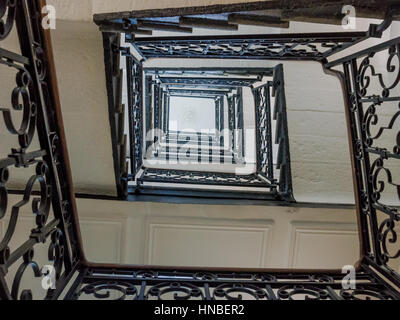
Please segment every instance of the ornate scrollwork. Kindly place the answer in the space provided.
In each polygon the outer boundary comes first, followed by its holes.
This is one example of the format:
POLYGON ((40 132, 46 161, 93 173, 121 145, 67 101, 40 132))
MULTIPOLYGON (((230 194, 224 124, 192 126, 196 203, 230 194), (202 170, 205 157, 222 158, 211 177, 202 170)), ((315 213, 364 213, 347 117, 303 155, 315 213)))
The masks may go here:
POLYGON ((160 77, 159 79, 162 84, 177 85, 183 85, 186 87, 196 86, 200 86, 204 85, 210 87, 220 86, 231 87, 248 87, 260 80, 257 78, 208 78, 206 77, 202 78, 198 78, 166 77, 160 77))
POLYGON ((362 214, 367 216, 371 214, 370 209, 370 203, 368 195, 366 191, 364 190, 362 190, 359 194, 360 201, 361 207, 360 205, 360 209, 362 213, 362 214))
POLYGON ((357 290, 353 293, 352 289, 343 289, 340 282, 344 274, 336 273, 323 274, 317 273, 269 273, 227 272, 215 273, 187 270, 171 270, 153 269, 148 271, 152 274, 157 274, 157 277, 148 277, 140 278, 135 276, 142 271, 133 269, 129 270, 107 269, 100 269, 90 269, 83 279, 84 289, 77 287, 76 291, 70 293, 72 298, 79 296, 83 293, 92 294, 97 291, 100 299, 111 297, 110 292, 100 291, 109 287, 121 293, 128 288, 132 287, 131 295, 134 300, 199 300, 274 300, 278 299, 285 300, 327 300, 332 299, 337 300, 343 299, 361 298, 367 294, 373 296, 375 292, 380 294, 382 299, 392 299, 399 294, 385 288, 370 271, 357 270, 355 276, 357 290), (127 280, 116 280, 122 277, 127 280))
POLYGON ((142 166, 143 161, 142 152, 143 129, 142 102, 142 93, 143 89, 142 80, 143 69, 141 63, 136 61, 131 55, 127 55, 127 66, 130 66, 130 70, 126 70, 129 74, 127 78, 128 84, 128 93, 129 97, 128 101, 130 113, 130 118, 132 129, 131 135, 133 135, 131 143, 131 148, 132 162, 131 173, 134 178, 142 166))
POLYGON ((327 291, 314 286, 295 285, 291 286, 288 285, 283 287, 278 290, 277 294, 280 299, 298 300, 297 298, 301 300, 324 300, 329 298, 329 295, 327 291))
POLYGON ((143 270, 135 272, 135 277, 140 279, 144 278, 142 279, 148 278, 153 279, 158 278, 158 274, 156 272, 149 270, 143 270))
MULTIPOLYGON (((153 57, 166 57, 170 56, 179 57, 202 57, 206 56, 210 57, 243 58, 261 58, 290 59, 291 57, 302 58, 309 58, 319 59, 323 57, 328 56, 346 46, 357 39, 349 38, 342 42, 335 42, 328 39, 303 38, 293 38, 284 40, 264 39, 258 39, 240 39, 230 40, 204 39, 193 42, 182 40, 159 41, 155 40, 152 41, 136 39, 134 40, 135 44, 143 55, 148 58, 153 57)), ((132 41, 127 39, 128 42, 132 41)))
POLYGON ((387 300, 392 298, 383 292, 381 291, 377 291, 371 288, 357 287, 359 288, 353 289, 341 290, 340 292, 340 296, 346 300, 387 300))
POLYGON ((390 253, 388 246, 389 244, 393 244, 397 242, 398 237, 397 232, 394 227, 396 227, 394 218, 390 217, 382 222, 379 227, 377 236, 382 252, 381 256, 381 260, 385 263, 389 261, 389 259, 395 259, 400 257, 400 249, 395 252, 394 254, 390 253))
POLYGON ((47 221, 50 209, 51 199, 50 187, 46 181, 48 177, 48 167, 44 161, 39 161, 36 167, 36 174, 31 177, 28 181, 24 193, 23 200, 14 205, 12 208, 10 219, 7 230, 0 244, 0 263, 6 263, 10 253, 8 245, 15 231, 20 209, 28 203, 29 203, 35 183, 38 182, 40 189, 40 197, 38 198, 34 197, 32 201, 32 211, 36 218, 36 223, 39 230, 33 230, 32 232, 40 231, 47 221))
POLYGON ((132 296, 134 298, 137 296, 138 292, 136 287, 126 282, 116 281, 108 281, 106 282, 101 281, 97 282, 88 284, 81 289, 77 294, 79 298, 82 294, 93 295, 97 299, 108 299, 112 297, 112 292, 119 295, 119 297, 116 297, 115 300, 125 300, 128 296, 132 296))
POLYGON ((5 215, 7 210, 8 200, 8 193, 5 185, 7 182, 9 178, 9 171, 7 167, 0 169, 0 219, 2 219, 5 215))
POLYGON ((200 273, 195 273, 193 276, 194 279, 199 280, 207 280, 209 281, 218 279, 218 276, 215 274, 207 272, 202 272, 200 273))
POLYGON ((364 156, 363 153, 363 142, 361 140, 357 140, 355 143, 354 154, 357 160, 362 160, 364 156))
POLYGON ((139 179, 146 182, 158 182, 198 184, 232 185, 268 187, 273 186, 267 182, 256 174, 244 175, 239 175, 227 173, 217 173, 196 171, 180 170, 154 169, 152 168, 145 168, 139 179))
POLYGON ((248 284, 235 283, 231 284, 223 284, 215 288, 213 294, 213 299, 220 298, 225 298, 228 300, 243 300, 243 294, 250 296, 257 300, 262 299, 268 297, 266 291, 254 285, 248 284))
POLYGON ((354 148, 353 152, 356 162, 360 211, 363 224, 369 229, 365 241, 370 241, 372 245, 367 245, 369 251, 366 255, 375 259, 378 264, 385 264, 391 259, 400 258, 400 251, 393 248, 397 240, 397 231, 395 225, 398 220, 398 210, 387 199, 392 196, 391 189, 397 196, 392 200, 400 200, 400 185, 395 181, 396 175, 393 166, 399 158, 400 152, 400 132, 398 128, 400 113, 399 97, 392 93, 398 88, 400 81, 400 45, 391 41, 385 46, 381 46, 363 53, 360 57, 353 57, 343 64, 348 78, 348 93, 350 97, 351 127, 354 148), (377 60, 382 58, 386 57, 384 70, 380 72, 378 68, 379 64, 377 60), (387 215, 382 222, 377 221, 378 213, 387 215), (395 140, 392 145, 386 137, 391 138, 394 133, 395 140))
POLYGON ((16 128, 12 119, 10 110, 5 108, 1 108, 0 111, 2 111, 5 124, 9 132, 12 134, 18 135, 19 143, 22 149, 25 150, 30 144, 34 135, 36 124, 37 104, 31 101, 29 88, 32 84, 32 80, 31 76, 27 70, 21 68, 16 75, 16 83, 17 85, 12 92, 11 97, 11 105, 14 111, 22 111, 22 119, 19 128, 16 128))
POLYGON ((356 80, 359 85, 358 93, 363 97, 367 95, 368 89, 371 83, 371 77, 377 77, 380 85, 382 89, 382 97, 386 98, 390 96, 390 91, 397 86, 400 81, 400 66, 396 69, 396 65, 393 60, 397 58, 399 64, 400 62, 400 45, 393 45, 388 48, 388 56, 386 64, 386 69, 387 73, 392 73, 395 75, 392 83, 388 84, 385 83, 382 73, 376 72, 375 68, 370 60, 375 56, 376 52, 372 52, 366 57, 362 61, 358 70, 358 74, 356 80), (367 75, 368 70, 372 76, 367 75))
POLYGON ((253 92, 256 110, 255 114, 256 118, 257 142, 257 170, 263 173, 266 177, 272 181, 274 179, 273 166, 273 159, 272 155, 273 151, 272 140, 271 105, 270 98, 270 84, 269 84, 253 89, 253 92))
MULTIPOLYGON (((43 275, 47 276, 50 275, 49 280, 52 281, 56 281, 53 283, 49 283, 49 292, 53 290, 53 285, 57 288, 57 282, 59 279, 63 264, 63 259, 64 245, 62 239, 62 233, 60 229, 56 229, 51 236, 52 240, 49 246, 48 253, 48 259, 53 262, 54 269, 48 269, 47 265, 40 269, 37 263, 33 260, 34 254, 34 247, 30 248, 23 256, 23 261, 19 267, 14 278, 12 285, 11 295, 13 299, 17 300, 19 291, 23 277, 28 267, 31 267, 35 278, 39 278, 43 275), (52 279, 53 274, 56 278, 52 279)), ((34 298, 31 290, 27 289, 22 291, 19 297, 20 300, 31 300, 34 298)))
MULTIPOLYGON (((11 295, 16 301, 18 298, 18 293, 22 278, 28 266, 30 266, 32 269, 35 277, 41 277, 42 274, 36 262, 33 261, 34 251, 35 250, 31 249, 23 255, 23 263, 19 267, 13 281, 11 295)), ((20 296, 20 300, 32 300, 33 295, 31 290, 23 290, 20 296)))
POLYGON ((334 282, 334 278, 328 275, 313 275, 310 277, 310 281, 315 282, 332 283, 334 282))
POLYGON ((65 250, 64 245, 64 237, 62 232, 59 228, 56 231, 52 233, 51 238, 51 243, 48 250, 48 260, 53 261, 53 265, 55 269, 55 273, 56 279, 57 281, 60 277, 63 266, 64 250, 65 250))
POLYGON ((370 170, 370 177, 372 184, 373 188, 373 192, 372 197, 373 201, 382 205, 379 201, 381 197, 381 193, 385 190, 385 181, 381 177, 382 174, 386 179, 389 185, 391 185, 395 187, 397 191, 397 196, 400 201, 400 185, 394 184, 391 171, 384 166, 384 160, 381 156, 372 163, 370 170))
POLYGON ((48 219, 50 209, 51 201, 51 186, 47 182, 49 179, 49 170, 47 165, 44 161, 40 161, 36 168, 36 176, 32 177, 31 183, 33 187, 34 181, 38 181, 40 185, 40 198, 34 198, 32 202, 32 207, 33 213, 36 217, 36 223, 39 229, 43 227, 46 223, 48 219))
POLYGON ((34 49, 36 68, 38 77, 40 81, 42 81, 46 78, 47 72, 46 64, 44 61, 44 57, 45 59, 43 48, 37 44, 36 44, 34 49))
MULTIPOLYGON (((153 286, 148 290, 146 295, 147 299, 150 297, 155 297, 159 300, 163 300, 163 296, 173 294, 173 300, 188 300, 192 298, 199 298, 204 299, 204 295, 200 288, 193 285, 189 283, 173 282, 165 282, 157 285, 153 286)), ((164 298, 168 299, 167 297, 164 298)))
POLYGON ((274 276, 270 274, 253 274, 252 277, 253 280, 264 282, 265 281, 272 282, 276 282, 277 280, 278 279, 274 276))
MULTIPOLYGON (((48 250, 48 259, 53 262, 56 282, 66 279, 78 261, 80 253, 79 242, 75 233, 74 219, 71 214, 74 207, 70 206, 69 187, 65 175, 66 169, 60 145, 60 129, 57 116, 55 96, 52 91, 53 85, 50 81, 49 64, 46 45, 46 34, 42 31, 41 18, 41 3, 36 0, 5 0, 0 2, 0 40, 6 38, 15 22, 18 26, 17 31, 20 44, 20 52, 1 50, 0 64, 13 68, 16 72, 16 85, 11 94, 11 104, 0 107, 0 112, 5 124, 5 128, 13 135, 18 136, 19 147, 11 148, 11 152, 0 160, 0 220, 8 214, 6 231, 0 243, 0 267, 7 271, 18 259, 23 258, 24 262, 19 268, 21 275, 30 265, 37 274, 38 267, 30 257, 37 244, 44 243, 51 238, 48 250), (29 167, 36 164, 35 174, 27 180, 21 201, 10 207, 6 185, 9 179, 9 168, 29 167), (34 218, 35 226, 28 235, 28 240, 19 247, 12 251, 10 247, 22 209, 27 207, 30 202, 32 207, 31 212, 34 218), (27 151, 32 142, 37 129, 41 150, 27 151), (51 204, 54 204, 54 219, 49 222, 51 204), (51 165, 51 171, 47 165, 51 165)), ((18 288, 20 280, 16 276, 12 295, 6 295, 6 298, 15 298, 19 295, 18 288)), ((20 298, 27 299, 32 297, 32 292, 25 290, 20 294, 20 298)), ((57 290, 49 289, 47 298, 53 298, 53 293, 60 294, 57 290)), ((1 283, 5 279, 1 273, 1 283)))
POLYGON ((3 40, 8 36, 12 29, 14 24, 16 14, 17 6, 17 0, 6 0, 0 2, 0 40, 3 40), (5 17, 6 13, 7 15, 6 19, 5 17))
MULTIPOLYGON (((377 105, 378 104, 374 103, 367 108, 365 112, 363 123, 363 128, 366 133, 366 139, 365 143, 367 147, 372 147, 374 141, 380 138, 385 131, 393 129, 396 122, 400 117, 400 111, 396 112, 392 117, 389 122, 386 126, 382 126, 377 128, 377 132, 374 134, 372 134, 372 127, 378 126, 379 120, 378 116, 376 112, 377 105)), ((393 148, 393 153, 400 156, 400 131, 398 131, 396 138, 395 144, 393 148)), ((400 109, 400 102, 399 107, 400 109)))

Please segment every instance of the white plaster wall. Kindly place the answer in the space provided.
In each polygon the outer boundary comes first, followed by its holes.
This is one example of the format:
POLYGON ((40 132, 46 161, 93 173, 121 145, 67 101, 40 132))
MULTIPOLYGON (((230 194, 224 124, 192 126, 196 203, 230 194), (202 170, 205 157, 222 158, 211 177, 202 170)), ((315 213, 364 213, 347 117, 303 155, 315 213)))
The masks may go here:
POLYGON ((171 97, 171 105, 169 121, 170 129, 177 131, 186 131, 210 133, 215 131, 215 101, 212 99, 200 99, 185 97, 171 97))
POLYGON ((80 192, 107 194, 116 194, 112 154, 109 118, 105 76, 103 47, 101 34, 93 24, 81 22, 58 21, 57 28, 51 32, 60 97, 69 152, 71 156, 73 179, 76 190, 80 192))
MULTIPOLYGON (((82 221, 107 221, 120 222, 122 226, 121 243, 115 247, 118 253, 108 252, 107 260, 119 255, 121 263, 136 263, 168 265, 223 266, 251 267, 328 268, 340 267, 344 264, 353 264, 358 258, 358 239, 355 215, 354 210, 332 209, 301 209, 259 206, 184 205, 156 203, 132 203, 88 200, 78 199, 78 207, 82 221), (336 238, 331 237, 332 232, 336 234, 336 238)), ((89 259, 99 261, 102 257, 91 250, 93 246, 102 247, 104 244, 99 244, 100 234, 84 233, 85 250, 90 253, 89 259)), ((103 229, 102 233, 114 239, 114 231, 103 229)))
MULTIPOLYGON (((359 256, 358 240, 355 211, 349 209, 291 208, 267 206, 229 205, 192 205, 174 204, 83 199, 76 199, 85 252, 89 261, 131 264, 144 264, 243 267, 292 268, 338 268, 345 264, 354 264, 359 256)), ((12 251, 23 243, 34 225, 34 217, 31 212, 29 203, 21 209, 16 232, 10 245, 12 251)), ((9 219, 9 215, 0 221, 0 237, 5 233, 9 219)), ((15 204, 23 197, 11 195, 9 199, 10 206, 15 204)), ((46 256, 39 254, 39 250, 36 256, 40 263, 46 263, 46 256)))

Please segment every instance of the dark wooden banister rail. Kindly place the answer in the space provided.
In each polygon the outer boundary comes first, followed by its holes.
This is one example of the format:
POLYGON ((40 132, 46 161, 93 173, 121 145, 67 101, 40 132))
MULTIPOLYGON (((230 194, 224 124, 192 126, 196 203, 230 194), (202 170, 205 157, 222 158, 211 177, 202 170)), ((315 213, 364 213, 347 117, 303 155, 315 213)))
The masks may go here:
MULTIPOLYGON (((61 149, 62 159, 65 177, 69 192, 69 200, 72 208, 71 212, 73 216, 73 220, 75 231, 77 235, 77 241, 79 248, 82 263, 86 263, 86 260, 83 248, 81 232, 80 231, 78 213, 76 203, 69 156, 68 151, 63 120, 56 73, 50 29, 45 29, 41 29, 44 41, 44 50, 48 64, 48 69, 49 71, 47 83, 49 87, 55 113, 58 129, 59 142, 61 149)), ((39 8, 46 6, 46 0, 39 0, 39 8)))

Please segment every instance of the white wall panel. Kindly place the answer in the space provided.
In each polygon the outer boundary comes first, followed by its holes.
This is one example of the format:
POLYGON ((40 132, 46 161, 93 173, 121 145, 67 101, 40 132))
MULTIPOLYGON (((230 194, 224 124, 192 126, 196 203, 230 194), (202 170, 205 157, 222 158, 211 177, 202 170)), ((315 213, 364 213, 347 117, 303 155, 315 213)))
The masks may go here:
POLYGON ((292 244, 290 252, 291 256, 290 263, 290 267, 295 268, 341 268, 345 265, 354 265, 354 257, 358 255, 359 248, 358 241, 358 233, 355 225, 351 224, 329 223, 297 222, 292 222, 292 244), (318 260, 318 266, 316 263, 318 260))
POLYGON ((106 221, 91 219, 82 219, 80 222, 81 231, 84 236, 83 239, 83 243, 86 256, 88 260, 96 262, 120 262, 122 254, 121 253, 122 241, 124 236, 123 227, 123 221, 106 221))
POLYGON ((269 228, 236 227, 232 227, 205 225, 179 225, 157 224, 149 224, 148 259, 148 264, 167 265, 207 266, 234 267, 260 267, 264 266, 265 260, 265 256, 267 252, 269 228))
MULTIPOLYGON (((359 258, 355 209, 292 208, 268 206, 198 205, 186 205, 146 202, 103 201, 88 199, 77 199, 81 229, 85 252, 89 261, 132 264, 141 264, 180 265, 285 268, 290 267, 335 268, 343 264, 354 264, 359 258)), ((20 217, 11 248, 13 250, 25 241, 28 233, 34 226, 34 218, 27 208, 20 217)), ((35 256, 40 263, 47 263, 46 255, 39 250, 35 250, 35 256)), ((3 235, 8 224, 8 218, 0 220, 0 231, 3 235)), ((9 203, 16 203, 21 197, 12 195, 9 203)), ((397 263, 393 268, 398 269, 397 263)))

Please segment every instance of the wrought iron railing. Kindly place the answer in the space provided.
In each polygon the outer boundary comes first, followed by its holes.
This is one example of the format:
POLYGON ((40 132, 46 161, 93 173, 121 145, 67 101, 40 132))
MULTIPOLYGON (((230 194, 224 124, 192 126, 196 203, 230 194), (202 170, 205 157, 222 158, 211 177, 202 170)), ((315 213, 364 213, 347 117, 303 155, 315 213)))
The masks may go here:
POLYGON ((228 119, 228 124, 229 132, 231 133, 230 138, 231 139, 230 144, 232 150, 239 160, 244 156, 244 135, 243 112, 243 95, 242 88, 238 87, 233 95, 228 95, 227 99, 228 119))
MULTIPOLYGON (((343 87, 350 151, 352 160, 361 254, 356 270, 355 288, 343 288, 342 283, 343 275, 340 270, 235 269, 231 268, 128 266, 108 264, 97 264, 86 261, 83 251, 59 100, 49 31, 42 28, 40 11, 45 2, 41 0, 0 1, 0 13, 7 16, 5 25, 0 31, 0 68, 10 68, 16 73, 16 85, 10 93, 11 105, 1 107, 4 127, 19 140, 0 161, 0 220, 7 223, 6 233, 2 236, 0 244, 0 299, 34 299, 32 290, 20 283, 28 268, 32 268, 38 281, 46 270, 35 262, 35 251, 40 244, 48 246, 49 259, 55 271, 55 288, 47 289, 45 299, 113 298, 128 299, 198 299, 207 300, 248 298, 270 300, 310 299, 321 300, 335 299, 344 300, 365 299, 400 300, 400 276, 391 266, 392 261, 399 259, 397 233, 398 221, 399 184, 395 180, 398 167, 391 165, 399 161, 399 98, 398 93, 400 78, 400 37, 332 62, 322 61, 326 72, 338 76, 343 87), (35 215, 35 227, 26 234, 25 242, 17 246, 10 245, 16 234, 16 225, 20 219, 20 213, 29 203, 33 204, 31 212, 35 215), (10 196, 8 186, 14 171, 32 167, 34 174, 26 180, 23 195, 10 196), (17 30, 21 52, 13 52, 3 48, 2 43, 14 26, 17 30), (386 58, 383 68, 378 71, 377 56, 383 54, 386 58), (22 114, 22 122, 17 127, 14 117, 15 112, 22 114), (37 137, 41 147, 33 150, 32 140, 37 137), (394 190, 390 199, 386 197, 389 187, 394 190), (10 271, 14 266, 18 270, 14 276, 10 271), (334 70, 339 66, 343 67, 341 71, 334 70), (389 138, 383 137, 389 132, 389 138)), ((282 93, 281 83, 274 82, 275 98, 282 93)), ((283 111, 279 106, 274 110, 278 114, 283 111)), ((298 59, 304 58, 300 53, 298 59)))
MULTIPOLYGON (((201 73, 202 77, 194 76, 187 71, 183 78, 173 69, 169 70, 165 69, 159 74, 157 70, 150 69, 144 73, 147 84, 145 98, 146 114, 146 140, 152 142, 146 144, 146 159, 150 160, 155 159, 161 161, 165 160, 169 164, 177 162, 194 161, 201 163, 220 164, 229 163, 238 164, 242 163, 245 155, 244 138, 243 95, 242 86, 251 86, 255 83, 262 81, 264 75, 271 73, 265 69, 257 71, 251 69, 247 75, 238 69, 230 70, 248 77, 218 77, 212 76, 219 71, 210 69, 201 73), (215 103, 215 134, 205 134, 201 132, 175 132, 170 130, 169 123, 170 97, 183 97, 213 99, 215 103), (224 138, 224 116, 225 110, 228 119, 229 139, 224 138), (226 98, 227 104, 226 110, 223 103, 226 98)), ((142 190, 150 183, 164 183, 171 184, 182 183, 194 185, 201 185, 208 181, 209 185, 239 186, 242 182, 242 187, 251 186, 263 187, 268 192, 276 196, 277 182, 258 172, 249 175, 231 174, 220 172, 197 172, 192 169, 173 170, 166 168, 162 169, 142 166, 142 168, 136 168, 135 175, 131 175, 131 180, 136 182, 135 191, 142 190)), ((133 140, 137 145, 141 143, 137 131, 130 133, 135 135, 130 140, 132 150, 134 150, 133 140)), ((272 154, 272 143, 264 151, 272 154)), ((128 89, 133 85, 128 77, 128 89)), ((271 109, 272 107, 269 103, 265 108, 271 109)), ((280 143, 284 143, 288 139, 281 139, 280 143)), ((193 74, 199 74, 198 69, 193 74)), ((142 149, 141 145, 135 149, 142 149)), ((270 125, 267 129, 272 130, 270 125)), ((139 61, 134 62, 139 65, 139 61)))
POLYGON ((272 148, 272 140, 271 115, 271 89, 272 83, 268 82, 260 87, 253 88, 253 92, 255 104, 256 131, 257 129, 256 139, 257 165, 258 171, 271 181, 274 181, 273 166, 273 154, 266 151, 272 148))
MULTIPOLYGON (((127 159, 127 146, 128 142, 124 130, 125 106, 122 104, 123 100, 122 96, 123 88, 123 84, 124 70, 120 68, 120 61, 121 57, 120 48, 120 36, 110 33, 103 33, 104 56, 106 61, 106 77, 110 124, 115 176, 118 195, 121 198, 126 197, 127 193, 127 186, 129 170, 127 159)), ((131 82, 130 87, 134 88, 137 81, 129 76, 131 82)), ((126 69, 127 76, 132 74, 132 70, 126 69)), ((129 110, 133 112, 138 111, 129 106, 129 110)), ((130 113, 130 120, 134 120, 134 116, 130 113)), ((131 152, 136 148, 131 145, 130 146, 131 152)), ((132 164, 139 160, 134 160, 131 156, 132 164)), ((132 97, 128 95, 129 103, 132 97)), ((123 53, 126 54, 127 50, 123 50, 123 53)))
POLYGON ((281 197, 289 201, 293 201, 293 195, 291 173, 290 154, 289 150, 290 146, 289 142, 288 125, 286 107, 285 85, 284 84, 283 66, 280 64, 275 67, 274 71, 272 91, 271 93, 275 100, 273 110, 271 109, 273 113, 273 117, 276 122, 275 127, 276 132, 275 135, 275 144, 278 144, 278 151, 277 155, 276 166, 279 170, 279 177, 278 182, 279 186, 278 191, 281 197))
POLYGON ((384 300, 395 300, 399 299, 398 293, 392 291, 381 282, 377 281, 371 271, 365 268, 360 268, 356 275, 355 289, 343 289, 341 281, 344 275, 333 272, 301 272, 297 273, 283 272, 260 273, 256 270, 240 271, 231 271, 215 270, 203 271, 191 269, 141 269, 134 270, 127 268, 114 269, 109 267, 86 268, 80 278, 75 282, 65 299, 86 299, 90 298, 105 299, 148 300, 238 300, 246 299, 257 300, 361 300, 369 299, 384 300))
POLYGON ((268 182, 257 174, 243 175, 237 175, 233 173, 210 172, 206 172, 187 170, 157 169, 145 168, 143 174, 138 178, 139 182, 176 183, 188 184, 209 185, 207 186, 217 185, 251 187, 257 187, 275 189, 276 185, 268 182))
POLYGON ((365 262, 377 268, 377 270, 395 284, 400 286, 400 275, 388 265, 391 261, 400 259, 400 252, 397 242, 397 236, 400 218, 400 214, 398 210, 398 201, 400 197, 400 184, 398 180, 400 169, 398 162, 400 158, 400 98, 399 94, 400 72, 400 37, 394 39, 325 65, 328 70, 336 74, 341 79, 345 98, 346 114, 349 124, 349 134, 353 168, 355 172, 354 181, 358 212, 362 252, 365 262), (338 66, 342 66, 342 72, 330 70, 338 66), (387 196, 391 189, 393 195, 389 200, 387 196))
MULTIPOLYGON (((165 160, 169 163, 195 161, 199 163, 222 164, 229 163, 241 165, 245 163, 245 132, 243 106, 243 91, 242 86, 252 86, 256 83, 262 81, 265 75, 274 76, 272 71, 265 69, 249 70, 247 74, 239 68, 226 71, 243 77, 231 76, 215 77, 219 69, 177 71, 173 68, 169 70, 164 68, 160 73, 155 69, 146 70, 145 77, 148 84, 145 95, 146 115, 146 140, 152 142, 146 144, 146 159, 152 159, 165 160), (215 134, 204 134, 200 132, 174 132, 170 130, 168 122, 171 97, 183 97, 213 99, 215 103, 215 134), (225 111, 228 125, 229 134, 225 137, 224 127, 225 111), (224 106, 224 100, 228 102, 225 110, 224 106), (204 149, 208 149, 208 155, 204 153, 204 149)), ((276 142, 279 150, 279 154, 276 171, 271 168, 268 175, 263 172, 262 165, 258 165, 256 172, 252 174, 228 174, 221 172, 197 172, 192 169, 183 169, 177 170, 147 167, 136 170, 137 176, 130 177, 137 182, 135 192, 154 182, 171 184, 180 183, 196 185, 202 185, 201 181, 208 181, 210 185, 231 185, 247 187, 253 185, 260 187, 264 184, 264 190, 272 195, 278 200, 292 201, 290 177, 289 152, 283 145, 288 143, 286 117, 281 115, 287 111, 281 106, 285 104, 284 97, 280 93, 276 100, 276 107, 282 108, 275 112, 275 119, 278 125, 276 142)), ((266 134, 265 129, 272 138, 272 115, 267 120, 270 124, 265 128, 256 132, 256 136, 266 134)), ((265 153, 272 158, 273 148, 273 142, 256 151, 265 153)), ((269 100, 257 109, 269 109, 264 111, 270 115, 273 107, 269 100)), ((283 82, 283 73, 273 72, 282 80, 276 81, 277 85, 283 82)), ((141 143, 135 136, 129 140, 136 140, 141 143)), ((263 160, 258 156, 257 163, 263 160)))
POLYGON ((57 91, 57 87, 49 31, 42 29, 40 12, 44 1, 0 1, 0 13, 7 16, 7 23, 1 30, 1 41, 7 38, 13 28, 17 29, 20 47, 20 52, 13 52, 0 48, 0 66, 3 70, 9 67, 16 73, 16 87, 10 92, 11 105, 2 106, 1 111, 4 120, 3 124, 10 134, 18 137, 18 144, 10 148, 8 155, 0 159, 0 219, 6 223, 6 232, 2 236, 0 244, 0 299, 32 299, 33 292, 21 283, 23 276, 32 268, 35 277, 42 278, 43 267, 38 265, 35 258, 35 250, 44 244, 48 247, 48 264, 53 266, 53 271, 55 286, 47 291, 46 299, 56 299, 59 295, 81 263, 85 261, 82 248, 69 164, 57 91), (7 185, 14 177, 12 167, 18 168, 33 169, 33 175, 27 179, 23 194, 17 202, 10 202, 7 185), (20 215, 30 204, 35 218, 35 226, 26 236, 25 241, 19 246, 12 245, 20 215), (31 143, 35 137, 39 140, 40 149, 34 150, 31 143), (17 113, 23 116, 18 125, 15 120, 17 113), (17 268, 14 275, 9 275, 9 270, 17 268))
POLYGON ((126 56, 127 83, 131 84, 127 86, 128 100, 129 129, 130 153, 130 176, 134 178, 142 166, 143 160, 143 111, 142 113, 143 105, 143 74, 142 65, 129 51, 126 56))
POLYGON ((357 42, 364 40, 372 33, 371 29, 370 33, 366 32, 329 33, 301 34, 290 34, 286 35, 278 34, 236 36, 238 35, 219 36, 165 37, 160 38, 152 37, 147 37, 135 38, 127 33, 126 42, 134 43, 135 47, 142 56, 148 58, 164 58, 168 57, 191 58, 215 58, 244 59, 307 60, 321 60, 347 48, 357 42))

